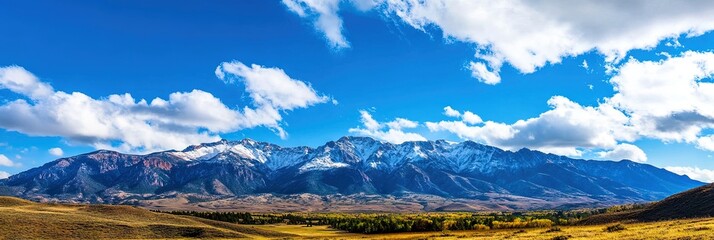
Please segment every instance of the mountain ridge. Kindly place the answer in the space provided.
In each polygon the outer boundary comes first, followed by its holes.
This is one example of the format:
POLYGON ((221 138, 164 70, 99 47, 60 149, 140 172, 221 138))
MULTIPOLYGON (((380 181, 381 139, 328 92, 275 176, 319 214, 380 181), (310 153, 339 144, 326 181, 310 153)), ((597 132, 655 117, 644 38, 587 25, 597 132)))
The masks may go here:
POLYGON ((391 196, 414 194, 432 195, 450 199, 477 199, 485 201, 500 201, 493 195, 519 197, 578 205, 584 203, 620 203, 658 200, 677 192, 702 185, 702 183, 647 164, 636 163, 628 160, 617 161, 581 160, 525 149, 513 152, 469 141, 456 143, 443 140, 402 143, 398 144, 384 143, 371 138, 346 136, 317 147, 282 147, 275 144, 246 139, 235 141, 224 140, 190 146, 180 151, 174 150, 138 155, 102 150, 56 160, 0 181, 0 194, 36 199, 113 203, 157 199, 184 194, 212 199, 249 195, 272 194, 284 195, 309 193, 320 196, 364 194, 391 196))

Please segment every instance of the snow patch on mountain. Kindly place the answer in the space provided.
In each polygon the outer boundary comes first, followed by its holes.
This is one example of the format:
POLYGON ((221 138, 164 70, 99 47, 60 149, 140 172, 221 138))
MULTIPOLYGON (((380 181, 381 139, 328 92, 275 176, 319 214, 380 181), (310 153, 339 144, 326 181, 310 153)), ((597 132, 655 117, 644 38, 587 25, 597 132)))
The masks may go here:
POLYGON ((219 154, 229 149, 231 147, 226 143, 220 143, 215 144, 207 145, 201 145, 189 147, 190 149, 185 150, 180 152, 170 152, 169 154, 184 160, 189 161, 193 161, 206 160, 211 159, 215 157, 219 154))
POLYGON ((411 156, 413 157, 417 157, 417 156, 421 158, 426 158, 428 157, 425 153, 421 151, 421 147, 419 146, 415 146, 413 147, 414 155, 411 156))
POLYGON ((320 170, 327 170, 336 168, 349 167, 349 165, 345 163, 339 162, 333 162, 330 156, 328 155, 324 155, 326 156, 317 157, 315 158, 311 161, 305 164, 299 168, 299 172, 302 173, 309 171, 320 170))
POLYGON ((241 144, 238 144, 233 146, 230 150, 232 152, 243 158, 254 160, 256 160, 264 164, 267 160, 261 150, 257 149, 249 149, 245 146, 241 144))
POLYGON ((395 144, 380 142, 370 138, 362 137, 344 137, 336 141, 331 142, 318 148, 302 147, 281 147, 270 143, 258 142, 248 139, 232 142, 224 140, 219 142, 203 144, 189 147, 179 152, 168 152, 168 154, 187 161, 221 160, 230 161, 237 161, 244 158, 246 164, 261 163, 269 169, 274 170, 295 167, 302 173, 309 171, 321 171, 337 168, 348 167, 365 170, 369 169, 389 171, 400 168, 406 164, 423 163, 435 168, 452 171, 458 173, 469 172, 487 174, 502 170, 524 168, 547 160, 534 155, 529 151, 521 151, 511 154, 505 154, 504 150, 468 141, 457 143, 442 140, 422 142, 407 142, 400 144, 395 144), (498 160, 494 160, 494 155, 498 155, 498 160))

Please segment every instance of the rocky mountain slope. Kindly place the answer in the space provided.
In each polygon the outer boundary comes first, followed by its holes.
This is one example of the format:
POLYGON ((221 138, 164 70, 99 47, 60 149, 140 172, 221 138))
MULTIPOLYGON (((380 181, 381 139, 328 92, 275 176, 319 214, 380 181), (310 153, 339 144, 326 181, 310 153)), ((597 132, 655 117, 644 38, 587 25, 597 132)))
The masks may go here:
POLYGON ((250 195, 268 194, 273 195, 310 194, 322 196, 364 194, 368 195, 399 196, 418 194, 450 199, 469 199, 483 201, 497 201, 501 198, 523 198, 561 203, 565 206, 587 202, 606 203, 619 203, 658 200, 681 191, 702 185, 703 183, 648 165, 625 160, 615 162, 611 161, 580 160, 523 149, 516 152, 507 151, 469 141, 458 143, 443 141, 407 142, 400 144, 383 143, 367 137, 345 137, 316 148, 304 147, 285 147, 247 139, 239 141, 223 141, 192 146, 180 151, 170 151, 141 155, 132 155, 103 150, 57 160, 0 181, 0 194, 38 199, 116 203, 134 200, 166 198, 182 194, 212 199, 250 195))

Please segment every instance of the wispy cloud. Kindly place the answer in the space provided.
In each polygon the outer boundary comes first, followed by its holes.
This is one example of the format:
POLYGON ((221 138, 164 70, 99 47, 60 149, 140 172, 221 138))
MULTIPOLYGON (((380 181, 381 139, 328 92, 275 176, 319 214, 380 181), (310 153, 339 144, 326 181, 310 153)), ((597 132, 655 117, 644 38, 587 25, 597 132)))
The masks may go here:
POLYGON ((350 133, 371 137, 381 141, 399 144, 408 141, 426 141, 426 138, 416 133, 405 132, 404 129, 416 128, 418 126, 418 122, 417 122, 402 118, 397 118, 393 121, 381 123, 375 120, 369 112, 365 110, 360 111, 361 121, 364 126, 349 129, 350 133))
POLYGON ((11 167, 16 166, 18 165, 9 159, 9 158, 2 154, 0 154, 0 166, 11 167))
POLYGON ((298 15, 299 17, 309 19, 316 30, 323 34, 330 46, 335 49, 349 48, 351 46, 343 34, 343 26, 342 19, 338 15, 340 0, 282 0, 283 4, 292 12, 298 15))

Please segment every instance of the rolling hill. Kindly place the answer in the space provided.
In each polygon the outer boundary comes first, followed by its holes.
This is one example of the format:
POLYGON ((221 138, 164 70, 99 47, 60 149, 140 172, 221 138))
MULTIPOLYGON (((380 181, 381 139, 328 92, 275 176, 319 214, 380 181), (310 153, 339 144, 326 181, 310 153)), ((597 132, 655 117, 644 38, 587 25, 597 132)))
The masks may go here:
POLYGON ((263 237, 280 238, 291 237, 295 235, 233 224, 197 218, 152 212, 143 209, 127 206, 91 205, 68 205, 36 203, 12 197, 0 197, 0 239, 122 239, 126 238, 139 239, 186 238, 248 238, 263 237))
POLYGON ((675 219, 698 218, 706 218, 714 216, 714 184, 710 184, 699 187, 675 194, 660 201, 650 204, 643 208, 633 210, 608 214, 596 215, 583 221, 584 224, 593 224, 620 221, 638 221, 645 222, 675 219))

